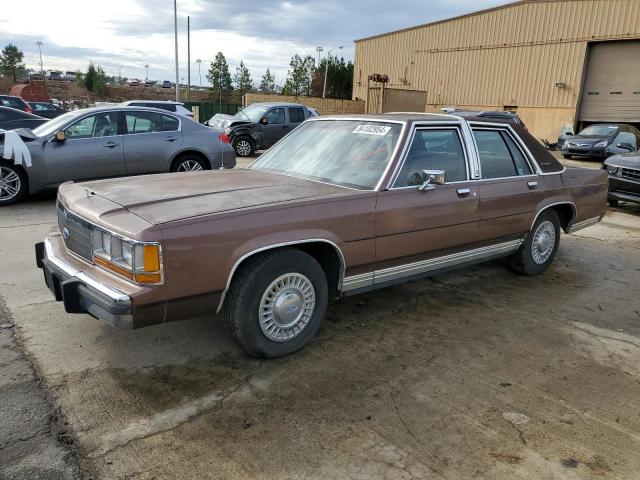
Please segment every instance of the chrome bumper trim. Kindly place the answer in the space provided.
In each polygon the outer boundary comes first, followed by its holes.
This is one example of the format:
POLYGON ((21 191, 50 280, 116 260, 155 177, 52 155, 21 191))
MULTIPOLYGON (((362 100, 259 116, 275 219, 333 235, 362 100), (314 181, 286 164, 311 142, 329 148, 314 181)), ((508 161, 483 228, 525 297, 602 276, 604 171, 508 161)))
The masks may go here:
POLYGON ((83 272, 76 269, 61 259, 55 256, 50 239, 46 238, 44 242, 45 246, 45 259, 61 271, 70 276, 79 280, 89 287, 105 295, 116 304, 129 305, 132 303, 129 296, 97 281, 83 272))
POLYGON ((580 230, 596 224, 600 222, 602 218, 602 214, 598 216, 589 218, 580 222, 575 223, 568 229, 568 233, 573 233, 580 230))

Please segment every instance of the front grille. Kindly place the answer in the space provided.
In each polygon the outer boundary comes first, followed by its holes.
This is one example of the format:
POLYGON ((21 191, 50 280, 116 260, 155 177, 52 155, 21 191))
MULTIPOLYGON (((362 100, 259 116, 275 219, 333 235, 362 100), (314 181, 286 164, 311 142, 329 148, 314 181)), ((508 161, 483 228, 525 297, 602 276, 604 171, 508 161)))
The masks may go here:
POLYGON ((67 249, 86 260, 91 261, 93 256, 92 237, 93 225, 85 220, 69 211, 63 206, 61 202, 57 202, 57 209, 58 225, 67 249))
POLYGON ((622 168, 622 172, 621 177, 637 181, 640 181, 640 170, 627 168, 622 168))

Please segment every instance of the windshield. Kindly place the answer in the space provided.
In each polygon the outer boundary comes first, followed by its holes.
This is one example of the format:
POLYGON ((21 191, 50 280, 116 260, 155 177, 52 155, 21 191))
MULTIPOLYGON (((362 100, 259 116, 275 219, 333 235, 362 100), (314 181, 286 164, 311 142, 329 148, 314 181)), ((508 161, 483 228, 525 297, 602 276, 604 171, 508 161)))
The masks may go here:
POLYGON ((255 104, 254 105, 250 105, 238 112, 237 116, 244 119, 249 120, 254 123, 259 121, 267 111, 268 107, 263 106, 255 104))
POLYGON ((320 120, 305 123, 261 156, 250 168, 262 171, 277 173, 359 189, 373 189, 380 179, 391 157, 400 136, 402 125, 398 124, 373 121, 353 120, 320 120))
POLYGON ((68 122, 79 115, 77 111, 75 112, 68 112, 57 117, 37 127, 32 130, 35 135, 40 137, 43 136, 47 136, 56 132, 61 129, 68 122))
POLYGON ((579 134, 585 136, 611 136, 617 132, 619 126, 613 125, 591 125, 582 130, 579 134))

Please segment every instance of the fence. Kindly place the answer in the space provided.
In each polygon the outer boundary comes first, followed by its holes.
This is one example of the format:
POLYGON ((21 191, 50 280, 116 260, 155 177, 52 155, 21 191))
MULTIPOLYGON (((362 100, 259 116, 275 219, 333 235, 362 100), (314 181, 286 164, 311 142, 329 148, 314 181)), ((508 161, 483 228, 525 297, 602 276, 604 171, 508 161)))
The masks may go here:
POLYGON ((239 104, 228 104, 224 103, 222 104, 215 102, 184 102, 186 108, 190 110, 194 113, 194 119, 199 122, 203 123, 208 120, 217 113, 232 115, 236 114, 241 107, 239 104))
POLYGON ((259 102, 284 102, 299 103, 315 109, 322 115, 339 114, 357 114, 364 113, 365 107, 365 102, 360 100, 327 99, 312 97, 302 97, 275 95, 254 94, 247 94, 244 96, 246 105, 259 102))

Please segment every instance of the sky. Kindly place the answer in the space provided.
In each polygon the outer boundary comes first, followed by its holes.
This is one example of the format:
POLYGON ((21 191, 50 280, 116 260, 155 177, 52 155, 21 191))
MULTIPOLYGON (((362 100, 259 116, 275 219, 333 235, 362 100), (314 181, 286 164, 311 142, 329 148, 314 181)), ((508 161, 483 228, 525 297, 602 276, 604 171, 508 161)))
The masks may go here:
MULTIPOLYGON (((191 20, 191 82, 197 86, 200 81, 196 59, 201 59, 202 86, 208 84, 205 75, 217 51, 222 51, 226 56, 232 76, 241 59, 245 62, 256 85, 268 67, 275 76, 277 84, 284 84, 290 58, 294 54, 319 56, 316 47, 324 46, 323 57, 331 48, 343 46, 332 53, 352 61, 354 57, 354 40, 378 34, 447 18, 506 3, 507 0, 182 0, 177 0, 180 78, 187 79, 187 15, 191 20)), ((150 79, 175 81, 173 0, 57 0, 30 0, 24 3, 13 0, 5 0, 0 17, 0 48, 11 42, 24 52, 26 65, 37 69, 39 62, 37 41, 41 41, 44 70, 86 70, 90 60, 101 66, 108 74, 145 79, 147 64, 150 79)))

